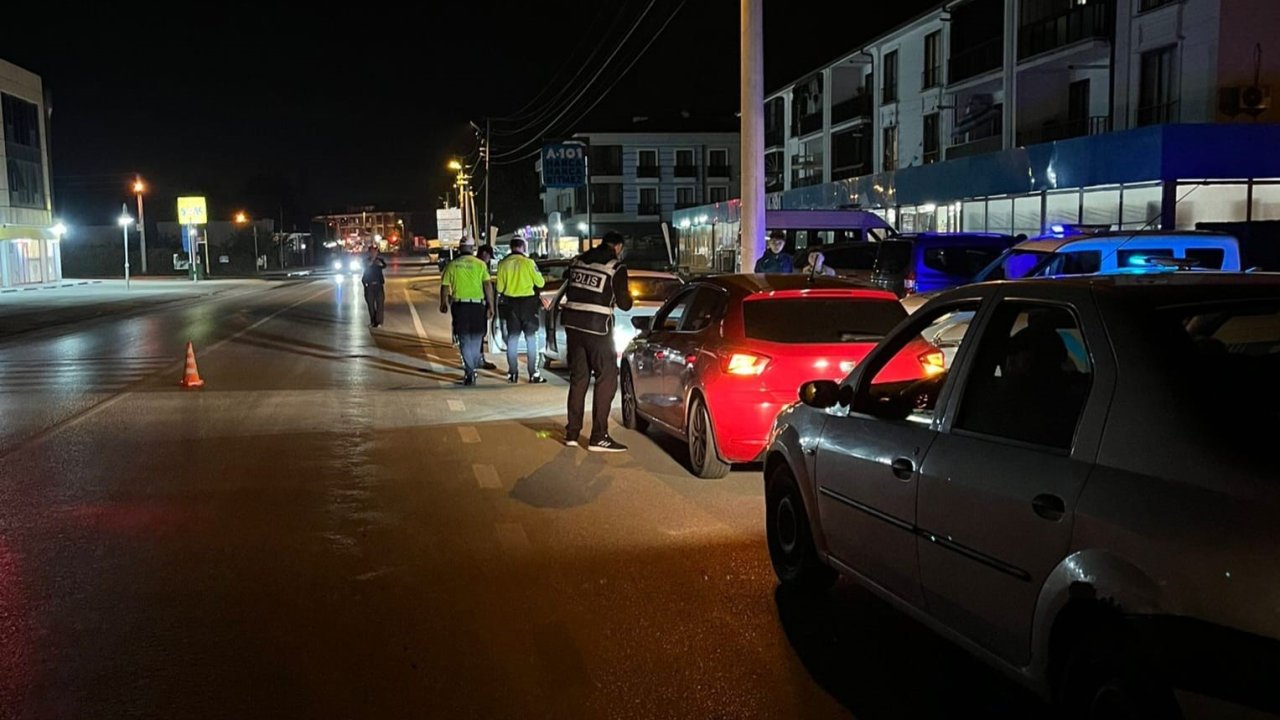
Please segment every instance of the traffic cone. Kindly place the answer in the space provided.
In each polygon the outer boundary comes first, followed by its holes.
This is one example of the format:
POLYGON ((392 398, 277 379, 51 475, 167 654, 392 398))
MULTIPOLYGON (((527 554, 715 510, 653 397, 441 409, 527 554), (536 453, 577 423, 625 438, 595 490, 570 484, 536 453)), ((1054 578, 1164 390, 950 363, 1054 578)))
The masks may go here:
POLYGON ((186 359, 184 375, 179 385, 186 388, 198 388, 203 386, 204 382, 199 375, 192 343, 188 342, 186 350, 186 359))

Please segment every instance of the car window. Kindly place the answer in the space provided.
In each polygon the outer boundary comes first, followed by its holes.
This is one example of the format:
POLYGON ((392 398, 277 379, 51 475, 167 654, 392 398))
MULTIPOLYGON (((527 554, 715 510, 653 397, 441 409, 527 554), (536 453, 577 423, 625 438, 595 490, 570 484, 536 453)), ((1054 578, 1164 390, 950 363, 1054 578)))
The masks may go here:
POLYGON ((1221 248, 1189 248, 1185 250, 1185 257, 1196 261, 1196 267, 1207 269, 1222 270, 1225 259, 1225 251, 1221 248))
POLYGON ((1038 272, 1055 257, 1053 254, 1041 251, 1014 249, 1006 252, 988 267, 978 274, 978 279, 985 281, 1018 279, 1031 276, 1038 272))
POLYGON ((692 301, 689 305, 680 328, 681 332, 699 332, 711 326, 722 314, 726 299, 724 292, 710 287, 699 287, 694 290, 692 301))
POLYGON ((958 350, 968 336, 978 306, 976 301, 936 309, 913 319, 912 325, 904 332, 887 341, 896 348, 887 360, 877 361, 877 365, 866 369, 861 385, 855 394, 855 410, 886 419, 903 420, 928 424, 933 420, 938 398, 945 383, 958 350), (946 344, 939 344, 934 340, 944 333, 949 339, 946 344))
POLYGON ((998 307, 978 344, 955 425, 956 429, 1063 450, 1069 450, 1092 383, 1092 368, 1075 315, 1065 307, 1021 302, 1004 302, 998 307))
POLYGON ((879 243, 874 272, 881 275, 898 275, 906 273, 910 268, 913 242, 904 240, 890 240, 879 243))
POLYGON ((663 302, 670 298, 683 286, 683 282, 677 277, 662 277, 636 276, 628 278, 628 287, 633 300, 640 302, 663 302))
POLYGON ((825 264, 835 269, 848 270, 871 270, 876 262, 877 245, 870 243, 834 248, 824 251, 825 264))
POLYGON ((956 246, 929 247, 925 250, 923 260, 925 266, 935 271, 971 279, 1004 252, 1002 248, 978 246, 972 247, 956 246))
POLYGON ((1059 275, 1073 275, 1094 274, 1101 271, 1101 252, 1097 250, 1064 251, 1056 254, 1050 262, 1041 270, 1039 274, 1052 276, 1059 275))
POLYGON ((679 330, 680 322, 693 299, 696 288, 681 293, 673 298, 657 312, 651 327, 656 330, 671 331, 679 330))
POLYGON ((896 300, 849 297, 822 297, 778 298, 757 296, 743 303, 744 334, 748 338, 777 343, 817 343, 878 342, 908 315, 905 310, 896 300))

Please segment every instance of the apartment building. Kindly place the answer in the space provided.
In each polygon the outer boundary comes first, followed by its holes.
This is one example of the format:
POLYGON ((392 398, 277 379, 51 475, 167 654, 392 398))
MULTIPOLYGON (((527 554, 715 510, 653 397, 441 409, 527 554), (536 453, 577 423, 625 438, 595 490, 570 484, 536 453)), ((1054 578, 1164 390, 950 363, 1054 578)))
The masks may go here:
POLYGON ((51 182, 43 85, 40 77, 15 65, 0 60, 0 128, 3 132, 0 148, 0 162, 6 170, 0 177, 0 286, 5 288, 58 281, 62 279, 61 238, 54 228, 50 186, 51 182))
MULTIPOLYGON (((1241 223, 1280 219, 1280 113, 1270 96, 1280 85, 1280 3, 1273 0, 951 0, 765 97, 766 186, 770 208, 787 209, 859 207, 876 211, 902 231, 988 231, 1039 234, 1058 224, 1084 223, 1122 228, 1190 228, 1202 223, 1241 223)), ((696 210, 678 214, 681 221, 698 216, 696 210)))

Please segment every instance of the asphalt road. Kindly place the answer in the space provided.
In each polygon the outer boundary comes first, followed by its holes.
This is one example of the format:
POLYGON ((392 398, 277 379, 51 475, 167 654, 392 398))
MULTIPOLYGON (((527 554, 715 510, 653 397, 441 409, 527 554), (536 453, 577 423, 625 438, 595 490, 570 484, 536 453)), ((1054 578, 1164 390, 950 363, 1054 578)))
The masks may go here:
POLYGON ((1045 714, 1025 693, 858 589, 844 584, 817 601, 779 592, 764 548, 760 468, 746 467, 717 482, 690 476, 681 443, 616 429, 632 452, 604 457, 561 446, 565 379, 557 373, 546 386, 506 385, 499 370, 464 389, 431 272, 390 282, 386 325, 371 331, 356 282, 327 279, 249 287, 122 316, 102 316, 0 341, 0 718, 323 718, 472 717, 771 718, 1033 717, 1045 714), (194 342, 205 387, 194 392, 177 388, 186 341, 194 342))

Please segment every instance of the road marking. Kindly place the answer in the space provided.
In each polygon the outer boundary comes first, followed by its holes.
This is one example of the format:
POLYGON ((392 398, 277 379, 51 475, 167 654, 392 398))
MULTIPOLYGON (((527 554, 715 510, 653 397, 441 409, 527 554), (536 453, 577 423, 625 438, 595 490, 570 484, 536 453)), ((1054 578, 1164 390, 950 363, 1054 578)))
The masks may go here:
POLYGON ((513 553, 524 553, 530 549, 530 542, 522 526, 517 523, 500 523, 495 525, 495 531, 500 545, 507 551, 513 553))
POLYGON ((463 443, 468 444, 475 444, 481 442, 481 439, 477 429, 472 426, 458 426, 458 432, 463 443))
POLYGON ((456 412, 461 412, 465 411, 465 405, 462 401, 450 399, 447 403, 450 410, 456 412))
POLYGON ((480 464, 473 464, 473 471, 479 487, 487 489, 501 489, 503 486, 502 482, 498 475, 496 468, 492 465, 480 464))

